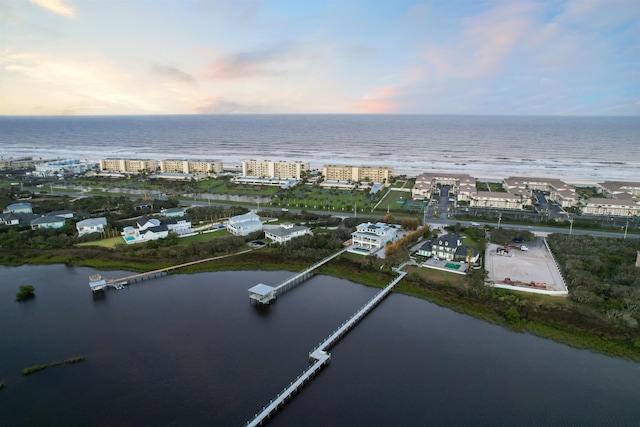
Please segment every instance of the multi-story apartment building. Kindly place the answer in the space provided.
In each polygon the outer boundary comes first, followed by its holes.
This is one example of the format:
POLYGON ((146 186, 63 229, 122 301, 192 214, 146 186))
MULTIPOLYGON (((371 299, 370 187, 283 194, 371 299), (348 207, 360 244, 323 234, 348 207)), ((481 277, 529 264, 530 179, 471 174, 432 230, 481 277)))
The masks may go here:
POLYGON ((601 189, 607 196, 612 197, 616 197, 621 194, 627 193, 635 197, 640 197, 640 182, 632 182, 610 181, 606 181, 599 184, 601 189))
POLYGON ((241 162, 242 168, 242 175, 246 176, 266 178, 297 179, 302 179, 304 173, 310 169, 309 163, 297 161, 293 162, 281 161, 267 161, 248 160, 241 162))
POLYGON ((222 160, 161 160, 159 163, 161 173, 182 174, 203 175, 208 176, 218 174, 223 172, 222 160))
POLYGON ((583 214, 607 216, 619 216, 623 217, 640 216, 640 200, 629 198, 621 199, 599 198, 592 198, 584 201, 581 209, 583 214))
POLYGON ((155 173, 158 168, 157 160, 147 160, 125 159, 102 159, 100 162, 100 171, 107 172, 132 173, 143 173, 141 172, 155 173))
POLYGON ((23 158, 4 160, 0 160, 0 170, 16 169, 32 169, 38 164, 44 162, 41 160, 34 160, 33 157, 23 157, 23 158))
POLYGON ((506 209, 522 209, 525 203, 522 196, 504 192, 496 192, 480 191, 472 195, 470 201, 470 206, 487 208, 506 209))
POLYGON ((393 174, 393 168, 389 167, 361 166, 337 165, 326 165, 322 167, 322 174, 325 180, 330 181, 362 182, 387 183, 393 174))
POLYGON ((44 163, 36 164, 35 167, 34 175, 44 177, 48 177, 56 175, 61 176, 72 174, 81 174, 92 169, 97 165, 96 163, 82 162, 76 159, 70 159, 68 160, 62 160, 44 163))
POLYGON ((521 195, 525 197, 531 197, 534 191, 542 191, 548 193, 548 198, 559 203, 563 207, 568 207, 576 205, 578 201, 578 196, 574 187, 558 179, 548 178, 516 177, 511 177, 504 179, 505 189, 511 193, 521 195))
POLYGON ((415 184, 412 190, 412 198, 415 200, 422 200, 439 194, 439 186, 450 186, 450 194, 455 195, 459 201, 469 201, 472 195, 477 192, 476 188, 475 179, 469 175, 465 174, 426 173, 423 173, 416 178, 415 184))

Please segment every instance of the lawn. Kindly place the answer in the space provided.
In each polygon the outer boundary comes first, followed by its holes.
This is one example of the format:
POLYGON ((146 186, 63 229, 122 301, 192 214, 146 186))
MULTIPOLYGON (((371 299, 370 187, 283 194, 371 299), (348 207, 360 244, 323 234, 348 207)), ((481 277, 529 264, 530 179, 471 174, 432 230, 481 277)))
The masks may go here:
POLYGON ((317 209, 325 209, 335 211, 351 211, 357 208, 359 212, 372 206, 372 202, 365 201, 370 191, 368 189, 358 190, 347 190, 316 188, 304 188, 296 187, 291 190, 283 193, 278 197, 273 199, 270 203, 271 206, 290 208, 317 209))
POLYGON ((86 242, 77 244, 76 246, 97 246, 110 248, 114 248, 118 244, 125 244, 124 238, 120 237, 114 237, 112 238, 104 239, 90 242, 86 242))
POLYGON ((405 268, 409 273, 415 272, 423 279, 429 282, 459 287, 463 287, 466 279, 466 276, 449 272, 427 268, 421 267, 415 267, 409 266, 405 268))
POLYGON ((376 209, 377 211, 402 212, 402 208, 405 201, 411 199, 411 193, 407 192, 390 190, 384 197, 381 202, 376 209))
POLYGON ((225 229, 218 229, 220 230, 208 233, 199 234, 191 236, 180 238, 178 240, 178 246, 186 246, 192 244, 192 243, 208 241, 213 239, 223 237, 231 234, 225 229))

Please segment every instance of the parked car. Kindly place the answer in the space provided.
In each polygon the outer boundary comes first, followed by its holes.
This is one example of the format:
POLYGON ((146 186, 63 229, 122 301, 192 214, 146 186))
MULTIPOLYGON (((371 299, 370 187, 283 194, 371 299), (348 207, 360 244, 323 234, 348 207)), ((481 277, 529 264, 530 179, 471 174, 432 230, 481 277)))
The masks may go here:
POLYGON ((528 251, 530 249, 527 246, 523 245, 521 247, 520 245, 520 250, 524 251, 528 251))

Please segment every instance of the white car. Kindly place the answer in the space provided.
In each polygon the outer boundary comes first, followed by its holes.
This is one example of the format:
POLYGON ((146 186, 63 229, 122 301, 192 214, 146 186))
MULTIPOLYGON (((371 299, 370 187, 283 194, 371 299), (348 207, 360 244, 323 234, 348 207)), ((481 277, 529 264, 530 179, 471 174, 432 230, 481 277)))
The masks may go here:
POLYGON ((529 249, 527 246, 523 245, 519 248, 523 251, 528 251, 529 249))
POLYGON ((476 222, 471 222, 471 226, 477 227, 481 225, 480 224, 476 222))

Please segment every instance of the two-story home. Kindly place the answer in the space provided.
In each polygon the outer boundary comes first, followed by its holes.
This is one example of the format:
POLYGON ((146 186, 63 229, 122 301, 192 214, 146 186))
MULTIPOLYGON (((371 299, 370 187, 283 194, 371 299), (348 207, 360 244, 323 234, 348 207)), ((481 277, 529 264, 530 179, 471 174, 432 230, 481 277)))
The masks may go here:
POLYGON ((104 217, 100 217, 98 218, 90 218, 80 221, 76 223, 76 228, 78 232, 78 236, 82 236, 87 234, 96 233, 102 233, 106 224, 107 224, 107 219, 104 217))

